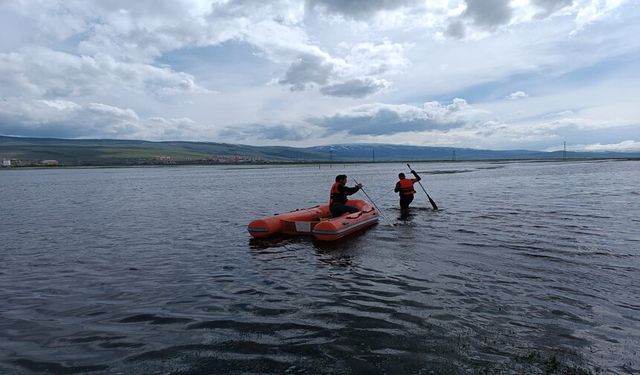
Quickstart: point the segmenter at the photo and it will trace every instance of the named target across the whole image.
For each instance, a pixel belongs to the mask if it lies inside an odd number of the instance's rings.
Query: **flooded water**
[[[398,221],[397,195],[392,192],[398,172],[407,170],[403,164],[383,164],[252,168],[208,167],[13,170],[0,172],[0,373],[190,374],[455,373],[538,373],[576,371],[625,374],[640,373],[640,161],[493,163],[441,163],[415,164],[428,191],[442,210],[433,212],[420,188],[410,218]],[[304,237],[261,241],[251,240],[245,226],[254,218],[325,203],[334,177],[340,172],[358,180],[394,225],[381,224],[334,244],[321,243]]]

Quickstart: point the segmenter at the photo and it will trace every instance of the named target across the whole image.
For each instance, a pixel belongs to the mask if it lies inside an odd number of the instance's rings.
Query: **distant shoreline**
[[[281,167],[292,166],[327,167],[345,165],[361,165],[411,163],[443,163],[448,164],[471,163],[537,163],[582,162],[623,161],[640,161],[640,158],[632,157],[626,158],[578,158],[556,159],[485,159],[463,160],[390,160],[371,162],[373,161],[337,161],[330,162],[322,161],[282,161],[251,163],[183,163],[179,162],[167,164],[90,164],[82,165],[64,164],[47,166],[41,165],[19,165],[7,167],[0,167],[0,171],[19,170],[40,170],[63,169],[79,169],[144,168],[163,168],[192,166],[202,167],[213,166],[218,167],[222,166],[231,167],[262,167],[277,166]]]
[[[451,147],[384,144],[340,144],[306,147],[272,146],[260,146],[207,142],[168,141],[162,142],[131,140],[31,138],[0,136],[0,157],[2,164],[14,167],[117,167],[183,165],[311,165],[413,162],[450,162],[469,161],[492,162],[515,161],[607,160],[614,159],[635,160],[640,159],[640,151],[628,152],[602,151],[541,151],[516,149],[510,150],[493,150]]]

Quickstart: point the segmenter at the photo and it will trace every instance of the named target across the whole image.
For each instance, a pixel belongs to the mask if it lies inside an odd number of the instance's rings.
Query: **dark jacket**
[[[361,189],[358,187],[349,187],[341,185],[337,182],[331,187],[330,200],[330,205],[345,204],[347,203],[347,196],[355,193]]]

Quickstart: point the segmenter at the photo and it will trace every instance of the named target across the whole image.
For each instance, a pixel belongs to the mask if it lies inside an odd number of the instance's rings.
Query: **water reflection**
[[[286,236],[276,236],[265,238],[255,238],[251,237],[249,240],[249,248],[252,250],[257,250],[258,252],[261,250],[265,250],[276,247],[281,247],[299,238],[296,237]]]
[[[349,267],[353,265],[354,257],[353,253],[353,249],[332,249],[328,251],[317,251],[317,260],[322,263],[328,265],[339,267]]]
[[[316,260],[324,264],[341,267],[347,267],[353,265],[354,254],[368,249],[375,246],[368,235],[370,231],[374,231],[381,224],[378,224],[342,238],[338,241],[321,241],[316,239],[311,236],[277,236],[269,238],[250,238],[249,243],[252,254],[259,255],[265,260],[264,255],[272,254],[278,254],[282,251],[286,250],[293,251],[298,247],[303,247],[305,252],[310,248],[315,250]]]

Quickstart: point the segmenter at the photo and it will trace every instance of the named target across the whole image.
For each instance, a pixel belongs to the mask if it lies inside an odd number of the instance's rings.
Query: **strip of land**
[[[0,157],[3,166],[109,166],[154,165],[223,164],[296,163],[362,162],[417,161],[522,160],[602,159],[618,158],[629,159],[640,158],[640,152],[569,152],[557,151],[551,152],[524,150],[488,150],[465,148],[414,146],[385,144],[346,144],[319,146],[302,148],[279,146],[260,146],[207,142],[164,141],[158,142],[134,140],[81,139],[29,138],[0,136]]]

